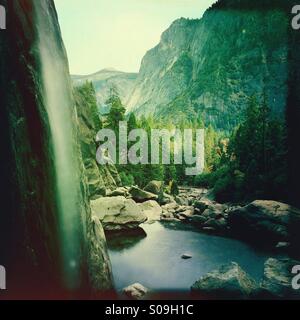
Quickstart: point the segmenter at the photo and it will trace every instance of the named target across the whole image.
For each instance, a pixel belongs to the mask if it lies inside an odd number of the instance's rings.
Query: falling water
[[[76,141],[73,128],[74,110],[71,95],[68,65],[62,41],[59,36],[61,32],[48,32],[54,28],[59,28],[56,21],[41,19],[37,14],[37,25],[39,36],[38,50],[40,51],[42,75],[43,79],[44,87],[45,102],[50,124],[52,141],[52,150],[54,154],[56,183],[57,205],[60,226],[62,259],[65,285],[68,289],[75,289],[79,284],[79,276],[80,238],[79,234],[80,218],[80,187],[78,164],[76,154]],[[39,5],[47,13],[43,16],[51,16],[53,8],[51,2],[42,1]]]

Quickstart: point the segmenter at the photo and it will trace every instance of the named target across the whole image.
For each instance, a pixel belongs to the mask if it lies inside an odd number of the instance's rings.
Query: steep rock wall
[[[6,267],[8,276],[7,285],[7,295],[13,297],[42,297],[47,298],[72,297],[76,294],[90,296],[91,293],[98,294],[112,287],[111,271],[101,224],[92,220],[86,189],[78,137],[75,129],[77,124],[76,112],[72,98],[67,58],[61,36],[54,4],[52,0],[2,0],[7,12],[7,29],[0,34],[0,101],[1,189],[0,234],[0,263]],[[63,127],[54,121],[53,108],[56,103],[60,103],[57,110],[68,117],[70,123]],[[66,159],[73,162],[63,175],[59,168],[62,164],[58,160],[66,150]],[[73,186],[69,186],[72,192],[64,193],[61,181],[79,181]],[[75,211],[67,213],[64,204],[74,201]],[[54,76],[60,86],[50,86]],[[64,199],[63,194],[68,194],[69,199]],[[68,141],[69,145],[64,145],[62,141]],[[61,142],[57,130],[61,135]],[[51,92],[54,87],[57,91]]]

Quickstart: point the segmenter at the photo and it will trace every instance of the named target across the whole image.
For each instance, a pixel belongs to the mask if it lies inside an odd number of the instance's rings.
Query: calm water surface
[[[236,240],[204,234],[191,230],[176,230],[165,227],[162,223],[157,222],[150,225],[149,224],[141,225],[147,235],[118,237],[108,241],[109,249],[109,254],[111,259],[115,284],[116,288],[119,290],[133,283],[138,282],[147,287],[153,290],[189,290],[192,284],[203,275],[219,267],[223,264],[228,263],[232,261],[236,262],[256,280],[260,280],[263,274],[263,264],[271,255],[260,251],[242,242]],[[192,259],[184,260],[180,257],[185,253],[192,255]]]

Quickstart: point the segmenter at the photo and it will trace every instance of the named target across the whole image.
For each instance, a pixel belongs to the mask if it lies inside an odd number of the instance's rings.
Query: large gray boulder
[[[162,181],[152,180],[154,181],[149,182],[144,189],[146,191],[154,194],[159,195],[159,194],[164,186],[164,182]]]
[[[161,207],[157,202],[153,200],[150,200],[143,203],[138,204],[138,205],[142,212],[147,218],[149,222],[152,221],[157,221],[161,219],[162,212],[162,208]]]
[[[258,289],[258,286],[254,280],[244,271],[240,267],[237,263],[232,262],[232,263],[223,266],[219,269],[215,271],[209,273],[204,276],[197,281],[192,287],[192,293],[200,296],[204,298],[217,299],[250,299],[255,293]]]
[[[105,230],[122,230],[138,228],[139,225],[147,220],[147,218],[138,205],[131,199],[127,199],[121,195],[116,197],[105,197],[94,200],[91,201],[91,207],[93,215],[99,218]]]
[[[205,212],[209,212],[216,213],[216,214],[224,212],[226,210],[226,206],[218,203],[205,197],[204,197],[199,200],[195,201],[193,205],[198,213],[201,214]]]
[[[257,200],[242,208],[229,212],[228,222],[231,229],[234,234],[250,239],[264,240],[266,242],[275,243],[293,240],[296,241],[299,239],[298,232],[300,225],[300,210],[292,207],[290,205],[275,201]]]
[[[130,190],[129,192],[133,199],[134,200],[137,202],[143,202],[151,200],[157,200],[158,198],[158,196],[157,195],[140,189],[140,188],[133,186]]]
[[[129,298],[133,300],[139,300],[143,298],[149,291],[149,289],[148,289],[139,283],[135,283],[123,289],[123,293]]]
[[[128,189],[124,187],[119,187],[112,191],[108,192],[107,192],[106,196],[109,197],[121,196],[128,197],[129,195]]]
[[[290,259],[277,259],[271,258],[266,261],[264,269],[264,275],[263,280],[261,286],[262,290],[261,295],[266,298],[285,299],[300,299],[300,290],[293,289],[292,284],[292,279],[296,276],[292,272],[293,267],[300,264],[300,262]]]

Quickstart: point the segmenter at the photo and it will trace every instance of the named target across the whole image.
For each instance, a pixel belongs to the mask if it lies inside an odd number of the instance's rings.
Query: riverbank
[[[186,230],[175,230],[172,228],[168,228],[168,223],[156,222],[152,224],[146,224],[140,225],[147,235],[143,238],[133,235],[117,240],[108,239],[109,256],[110,256],[115,284],[116,289],[121,292],[123,288],[137,282],[150,289],[156,296],[160,292],[177,292],[182,294],[189,295],[191,286],[202,276],[213,270],[217,269],[224,264],[235,261],[243,268],[255,279],[259,282],[263,277],[265,261],[270,257],[280,257],[275,253],[260,251],[253,247],[240,241],[201,233],[195,229],[189,228]],[[189,254],[191,258],[186,260],[181,257],[185,254]]]
[[[154,181],[143,190],[135,186],[130,188],[123,187],[107,193],[107,196],[92,201],[91,205],[93,213],[102,223],[106,233],[116,290],[120,293],[120,297],[142,298],[151,299],[155,296],[172,297],[177,293],[182,297],[201,299],[212,298],[235,298],[248,299],[283,298],[297,296],[298,292],[292,290],[291,286],[292,280],[291,267],[299,263],[293,258],[297,242],[296,227],[300,217],[299,210],[282,203],[272,201],[258,200],[244,206],[234,206],[230,204],[222,204],[215,202],[210,191],[205,189],[181,187],[177,196],[173,196],[165,192],[161,193],[162,187],[158,181]]]

